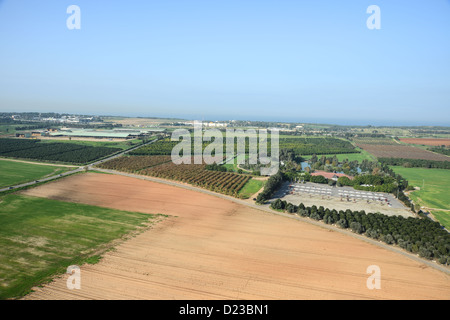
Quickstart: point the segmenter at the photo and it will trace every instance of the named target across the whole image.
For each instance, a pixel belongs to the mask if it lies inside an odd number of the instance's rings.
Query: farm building
[[[322,176],[328,179],[330,179],[336,181],[337,181],[339,177],[343,177],[344,176],[350,179],[353,179],[353,177],[342,173],[337,173],[322,171],[321,171],[318,170],[312,173],[311,172],[311,176]]]

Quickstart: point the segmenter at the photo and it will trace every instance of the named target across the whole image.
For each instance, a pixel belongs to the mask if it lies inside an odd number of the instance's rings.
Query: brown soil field
[[[424,145],[433,146],[440,146],[444,145],[448,147],[449,145],[450,147],[450,139],[441,139],[435,138],[437,139],[417,138],[400,138],[400,141],[405,143],[414,144]]]
[[[98,264],[81,266],[81,289],[68,290],[66,284],[67,275],[63,275],[23,298],[26,299],[220,299],[450,299],[450,275],[401,254],[359,239],[351,235],[256,209],[221,198],[182,188],[124,176],[93,173],[86,173],[73,176],[25,191],[29,195],[84,203],[126,210],[171,215],[150,229],[119,245],[112,251],[105,254]],[[366,284],[370,274],[366,273],[369,265],[378,265],[381,271],[381,288],[369,290]]]
[[[440,154],[438,154],[416,147],[404,145],[381,145],[361,144],[357,144],[357,146],[372,154],[378,158],[395,158],[414,159],[418,159],[440,161],[450,161],[450,157]]]

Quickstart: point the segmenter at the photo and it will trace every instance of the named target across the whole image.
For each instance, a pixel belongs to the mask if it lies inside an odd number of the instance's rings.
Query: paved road
[[[272,214],[312,224],[319,227],[338,232],[378,246],[397,253],[445,273],[450,274],[450,268],[443,266],[431,261],[423,259],[416,255],[407,252],[399,248],[383,243],[384,242],[374,240],[365,236],[354,233],[350,231],[307,218],[302,217],[292,214],[285,213],[272,210],[268,205],[260,205],[229,196],[193,186],[180,183],[175,181],[171,181],[152,177],[126,173],[113,170],[102,169],[96,168],[97,171],[102,171],[102,172],[115,174],[161,183],[194,191],[203,193],[221,198],[262,211]]]
[[[25,187],[35,185],[35,184],[49,181],[67,176],[76,173],[86,170],[92,170],[95,165],[99,164],[118,157],[121,156],[142,146],[156,142],[159,139],[155,139],[144,144],[139,145],[123,151],[118,153],[114,155],[84,166],[79,167],[73,170],[60,174],[25,183],[4,188],[0,189],[0,193],[6,191]]]

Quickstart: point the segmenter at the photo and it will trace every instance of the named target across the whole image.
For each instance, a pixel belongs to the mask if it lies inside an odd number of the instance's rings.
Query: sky
[[[387,0],[353,0],[349,1],[301,0],[151,0],[144,1],[60,0],[0,0],[0,112],[46,112],[153,117],[166,117],[202,120],[250,120],[329,123],[347,125],[450,125],[450,0]],[[66,21],[72,14],[66,12],[70,4],[80,7],[80,29],[68,29]],[[373,14],[366,11],[371,4],[380,7],[380,29],[369,29],[366,22]]]

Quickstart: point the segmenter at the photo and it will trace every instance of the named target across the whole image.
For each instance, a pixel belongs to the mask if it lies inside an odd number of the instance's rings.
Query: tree
[[[350,223],[350,228],[351,228],[353,232],[360,234],[363,233],[364,229],[362,225],[358,222],[354,222],[356,221]]]
[[[348,227],[347,221],[344,219],[340,219],[337,223],[338,226],[344,229]]]

